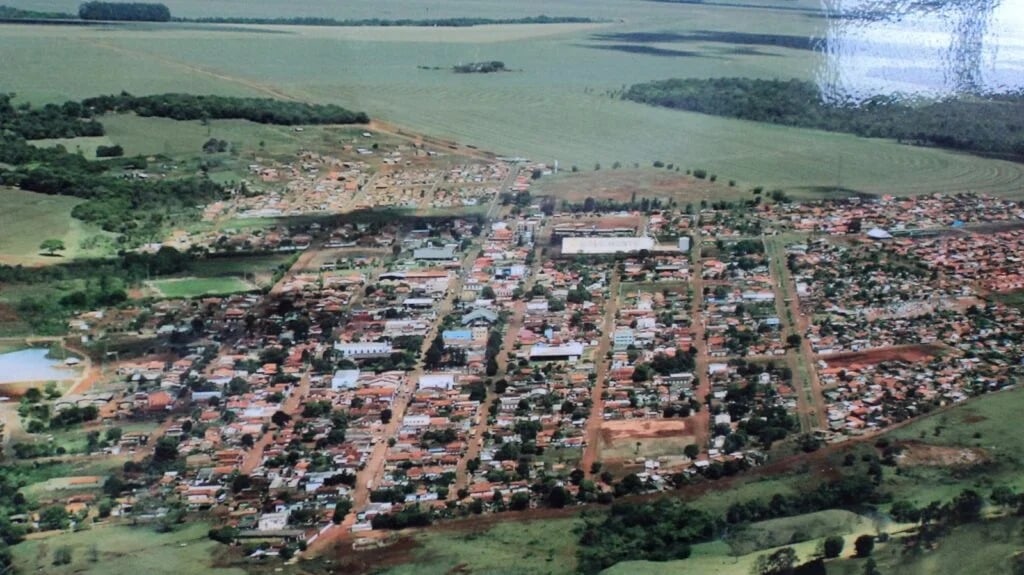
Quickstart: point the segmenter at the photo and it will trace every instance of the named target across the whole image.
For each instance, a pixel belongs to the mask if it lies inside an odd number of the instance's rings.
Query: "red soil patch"
[[[601,437],[605,444],[612,445],[619,441],[625,440],[665,438],[683,436],[688,430],[688,426],[685,421],[677,419],[661,419],[659,420],[627,420],[604,422],[601,427]]]
[[[985,463],[991,460],[990,454],[986,450],[979,448],[969,448],[931,445],[918,442],[908,442],[900,444],[902,452],[898,460],[898,465],[907,467],[916,466],[943,467],[969,467]]]
[[[824,356],[819,356],[829,367],[838,368],[849,368],[855,366],[875,365],[881,363],[891,361],[901,361],[911,363],[925,362],[947,351],[946,347],[936,344],[922,344],[916,345],[897,346],[871,350],[863,352],[844,353]]]

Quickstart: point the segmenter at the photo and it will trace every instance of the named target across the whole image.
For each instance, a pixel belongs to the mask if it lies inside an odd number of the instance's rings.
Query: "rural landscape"
[[[1015,428],[1024,400],[1024,5],[1018,0],[818,3],[807,0],[523,0],[202,1],[3,0],[0,19],[0,574],[672,574],[767,575],[1024,574],[1024,446]]]

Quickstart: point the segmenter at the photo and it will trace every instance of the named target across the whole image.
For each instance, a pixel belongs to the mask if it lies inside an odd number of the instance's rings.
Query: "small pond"
[[[74,378],[77,374],[75,370],[65,366],[62,360],[48,357],[48,350],[43,348],[32,348],[6,353],[0,353],[0,384],[20,382],[51,381],[60,381]]]

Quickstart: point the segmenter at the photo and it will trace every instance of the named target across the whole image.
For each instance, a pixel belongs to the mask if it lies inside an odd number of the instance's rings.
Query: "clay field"
[[[686,421],[679,419],[661,419],[657,420],[625,420],[604,422],[601,427],[601,459],[605,462],[624,459],[645,458],[675,455],[682,455],[683,449],[695,440],[693,433],[688,428]]]

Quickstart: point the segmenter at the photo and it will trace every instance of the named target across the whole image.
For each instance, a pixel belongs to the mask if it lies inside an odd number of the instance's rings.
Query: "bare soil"
[[[936,344],[913,345],[899,346],[878,349],[862,352],[844,353],[825,356],[821,358],[831,367],[846,368],[857,366],[874,365],[889,361],[901,361],[911,363],[925,362],[948,351],[946,347]]]
[[[901,443],[902,453],[898,460],[898,465],[906,467],[921,466],[954,468],[959,467],[969,467],[985,463],[991,459],[990,455],[986,450],[979,448],[966,448],[960,447],[931,445],[918,442]]]

